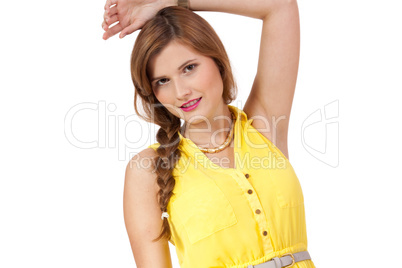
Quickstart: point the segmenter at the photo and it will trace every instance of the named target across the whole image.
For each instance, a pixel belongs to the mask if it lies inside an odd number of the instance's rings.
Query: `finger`
[[[109,8],[111,4],[111,0],[107,0],[104,6],[105,11],[109,9],[107,8]]]
[[[122,30],[119,36],[120,38],[124,38],[125,36],[134,32],[140,28],[140,21],[137,20]]]
[[[109,11],[106,15],[109,16],[109,17],[118,13],[117,6],[113,6],[115,7],[111,7]]]
[[[109,19],[108,13],[107,15],[106,9],[103,16],[105,22],[108,17]]]
[[[106,17],[105,17],[102,23],[102,29],[106,30],[104,31],[108,30],[109,26],[109,23],[108,25],[107,21]],[[109,18],[108,19],[109,21]]]
[[[113,14],[111,14],[107,11],[105,9],[104,14],[103,16],[105,21],[106,21],[106,19],[110,18],[110,17],[116,13],[117,13],[117,9],[116,9]]]
[[[107,0],[105,4],[104,8],[107,12],[108,10],[109,12],[110,6],[117,4],[117,1],[119,0]]]
[[[118,11],[117,12],[117,8],[116,6],[112,8],[111,8],[109,12],[106,12],[105,10],[104,19],[109,25],[112,24],[108,22],[108,19],[112,18],[111,17],[111,16],[116,15]]]
[[[104,14],[104,19],[102,23],[102,29],[104,29],[106,31],[108,29],[109,25],[107,21],[111,19],[106,15],[106,10]]]
[[[108,26],[118,21],[118,16],[116,15],[115,15],[111,16],[112,17],[106,19],[106,23]]]
[[[103,21],[102,25],[102,29],[105,31],[107,31],[108,30],[110,25],[105,21]]]
[[[113,36],[122,30],[122,25],[121,27],[120,23],[115,24],[113,27],[112,27],[107,30],[104,34],[103,37],[105,40]]]

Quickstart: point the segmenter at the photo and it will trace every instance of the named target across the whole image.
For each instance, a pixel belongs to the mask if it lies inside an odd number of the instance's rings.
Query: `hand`
[[[104,41],[113,36],[121,31],[119,37],[122,38],[127,35],[130,34],[143,27],[146,22],[154,17],[159,10],[167,6],[172,5],[172,0],[171,2],[160,0],[107,0],[105,6],[104,20],[101,27],[105,30],[103,37]],[[112,27],[108,27],[115,22],[119,22]]]

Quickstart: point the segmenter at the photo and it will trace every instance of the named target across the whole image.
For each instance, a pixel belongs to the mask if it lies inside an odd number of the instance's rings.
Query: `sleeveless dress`
[[[214,267],[245,268],[249,265],[256,265],[287,253],[294,253],[307,250],[307,240],[303,194],[300,183],[290,162],[276,146],[251,125],[253,119],[248,119],[244,111],[232,105],[227,105],[236,116],[234,140],[235,168],[224,168],[213,163],[191,140],[183,137],[179,131],[181,156],[173,171],[175,186],[167,208],[169,215],[168,220],[172,236],[170,241],[175,247],[181,268],[201,268]],[[306,260],[295,263],[294,268],[316,268],[312,260]],[[155,143],[147,147],[156,149],[160,143]]]

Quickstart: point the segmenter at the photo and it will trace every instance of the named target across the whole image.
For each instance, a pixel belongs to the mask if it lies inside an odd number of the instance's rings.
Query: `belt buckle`
[[[287,254],[283,254],[281,257],[287,256],[291,256],[292,260],[292,263],[290,265],[284,266],[283,267],[283,268],[287,268],[292,267],[295,263],[295,259],[292,253],[285,253]]]

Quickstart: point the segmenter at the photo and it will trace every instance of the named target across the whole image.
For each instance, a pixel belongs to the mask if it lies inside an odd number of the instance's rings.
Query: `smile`
[[[193,101],[192,101],[189,103],[180,107],[182,110],[187,112],[188,111],[192,110],[196,108],[200,102],[202,98],[203,97],[201,97],[197,99]]]

